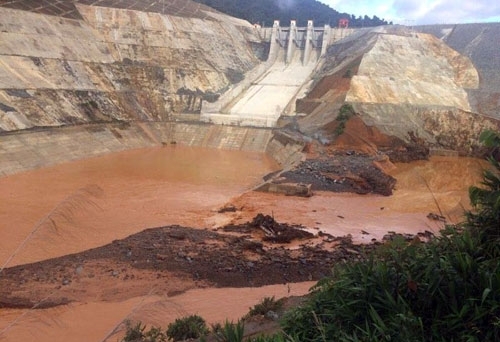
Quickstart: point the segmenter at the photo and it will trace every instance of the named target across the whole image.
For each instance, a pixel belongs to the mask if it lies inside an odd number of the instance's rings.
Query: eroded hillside
[[[489,24],[438,25],[423,26],[415,28],[420,32],[429,33],[434,35],[440,39],[452,48],[469,58],[473,63],[477,69],[479,74],[479,87],[467,90],[472,111],[498,118],[500,117],[500,78],[499,74],[500,66],[500,23],[493,23]]]
[[[197,112],[203,100],[214,101],[218,93],[243,77],[243,73],[255,66],[259,62],[250,47],[250,42],[259,40],[249,23],[220,14],[204,6],[186,0],[181,4],[152,1],[110,1],[106,2],[54,0],[41,5],[38,1],[0,1],[0,130],[9,131],[44,126],[120,121],[154,121],[171,119],[171,114]]]
[[[385,134],[409,142],[416,137],[430,147],[455,150],[465,154],[475,153],[478,147],[477,138],[481,131],[486,128],[495,129],[499,127],[497,120],[478,111],[476,100],[471,94],[488,94],[490,87],[485,90],[481,76],[485,70],[476,67],[473,60],[446,45],[443,41],[430,34],[419,33],[398,27],[387,27],[360,31],[330,48],[328,56],[313,89],[306,98],[301,101],[302,108],[308,116],[299,122],[300,129],[307,134],[318,136],[318,130],[326,141],[332,141],[337,138],[335,131],[331,130],[341,104],[345,102],[351,104],[356,112],[366,125],[373,127]],[[489,77],[499,77],[496,73]]]

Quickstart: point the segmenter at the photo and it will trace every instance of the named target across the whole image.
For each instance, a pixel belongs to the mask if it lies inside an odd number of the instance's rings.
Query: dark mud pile
[[[258,214],[252,221],[244,224],[236,225],[227,225],[221,229],[226,232],[234,232],[246,234],[264,234],[261,238],[264,241],[275,243],[290,243],[294,240],[313,239],[315,235],[303,229],[307,228],[300,225],[292,225],[280,223],[274,220],[274,218],[268,215]]]
[[[57,290],[69,289],[78,283],[78,269],[85,267],[88,275],[86,282],[100,281],[89,269],[98,265],[110,265],[102,268],[102,272],[108,272],[116,282],[127,282],[128,286],[138,279],[137,272],[154,272],[159,282],[164,281],[162,273],[174,274],[180,278],[188,278],[205,286],[226,287],[248,287],[316,280],[330,274],[332,268],[336,263],[363,257],[363,251],[372,249],[375,245],[353,245],[350,238],[337,238],[322,234],[314,235],[305,231],[300,227],[277,222],[270,216],[258,215],[252,221],[241,225],[230,225],[220,229],[222,232],[196,229],[178,226],[171,226],[149,229],[121,240],[117,240],[107,245],[80,253],[34,263],[4,269],[0,276],[0,307],[11,307],[42,308],[64,304],[74,300]],[[304,242],[300,246],[290,249],[282,242],[297,241]]]
[[[336,154],[327,159],[309,159],[301,163],[293,170],[282,173],[280,178],[275,180],[276,183],[283,183],[287,182],[311,184],[313,190],[317,190],[337,192],[351,192],[361,194],[374,193],[388,196],[392,194],[396,181],[393,177],[386,174],[374,165],[375,157],[349,153],[345,154]]]

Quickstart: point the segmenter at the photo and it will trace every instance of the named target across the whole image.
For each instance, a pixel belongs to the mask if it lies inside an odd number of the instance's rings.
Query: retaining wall
[[[302,143],[289,139],[284,139],[279,133],[277,138],[272,129],[245,127],[213,125],[200,123],[158,122],[134,122],[130,123],[118,123],[96,124],[57,128],[22,131],[0,135],[0,177],[34,169],[85,158],[132,149],[174,144],[221,149],[252,151],[267,153],[285,168],[301,159]]]

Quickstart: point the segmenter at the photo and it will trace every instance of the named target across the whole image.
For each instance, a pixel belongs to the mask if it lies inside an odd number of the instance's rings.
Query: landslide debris
[[[75,254],[24,265],[4,269],[0,275],[0,307],[43,308],[65,304],[72,301],[84,301],[91,297],[104,299],[112,293],[121,292],[123,296],[147,295],[148,289],[138,292],[137,287],[154,287],[161,290],[174,278],[189,280],[194,286],[237,287],[250,287],[320,279],[329,274],[331,269],[336,263],[355,258],[362,258],[363,251],[372,249],[375,245],[354,245],[349,237],[337,239],[321,233],[317,236],[304,231],[304,227],[276,222],[272,217],[260,214],[250,222],[240,225],[229,225],[216,232],[174,225],[149,229],[101,247]],[[305,243],[290,250],[283,242],[301,239]],[[103,293],[87,294],[90,288]],[[174,295],[181,292],[168,293]]]
[[[275,243],[289,243],[295,240],[312,239],[315,235],[307,231],[306,232],[305,227],[298,225],[292,225],[285,223],[278,223],[273,217],[259,213],[251,222],[238,225],[227,225],[221,229],[226,232],[236,232],[249,234],[259,232],[259,231],[265,233],[261,240],[263,241]]]
[[[316,190],[338,192],[352,192],[360,194],[375,193],[387,196],[392,195],[392,191],[396,183],[396,179],[391,176],[386,174],[373,164],[377,157],[365,155],[360,155],[348,152],[347,154],[337,154],[325,159],[309,159],[300,163],[297,167],[292,170],[284,172],[276,179],[272,182],[281,183],[303,183],[312,185],[312,190]]]

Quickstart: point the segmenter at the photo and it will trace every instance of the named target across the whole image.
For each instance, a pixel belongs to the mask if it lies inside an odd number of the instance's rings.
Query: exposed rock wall
[[[131,149],[156,146],[164,144],[168,145],[177,144],[191,146],[261,152],[265,152],[272,137],[272,131],[268,129],[222,126],[202,124],[166,122],[134,122],[130,123],[116,123],[83,125],[27,131],[12,132],[1,136],[0,153],[0,177],[37,168],[94,156]],[[283,164],[287,159],[287,154],[292,145],[287,148],[273,150],[271,155]]]
[[[120,121],[161,121],[170,119],[172,114],[199,111],[202,101],[212,101],[231,84],[243,78],[243,74],[259,62],[247,42],[259,40],[250,24],[212,11],[203,11],[203,7],[189,17],[126,9],[85,5],[81,0],[75,4],[79,15],[68,18],[0,7],[0,130],[9,131],[34,127]],[[128,0],[119,3],[136,3]]]
[[[454,107],[466,110],[470,110],[467,94],[464,88],[477,88],[479,82],[477,72],[470,60],[450,48],[431,35],[421,34],[417,36],[379,35],[372,49],[364,55],[357,74],[352,78],[350,90],[347,95],[346,101],[354,103],[407,104],[420,106],[425,105]]]
[[[310,116],[300,121],[302,131],[311,134],[309,127],[323,126],[324,134],[328,135],[329,123],[334,121],[338,113],[339,105],[345,101],[353,105],[355,110],[367,125],[376,127],[385,134],[410,142],[413,133],[428,143],[430,147],[450,149],[466,154],[474,153],[479,147],[478,136],[483,129],[499,127],[498,121],[480,112],[476,112],[478,97],[471,94],[491,94],[483,83],[482,75],[475,66],[474,60],[452,49],[434,35],[415,32],[403,27],[394,26],[369,30],[362,30],[348,40],[340,42],[329,49],[329,55],[320,74],[319,81],[304,102],[315,105]],[[331,88],[326,89],[325,84],[331,84]]]
[[[358,112],[362,113],[363,121],[370,126],[375,126],[389,136],[395,136],[407,142],[411,140],[410,132],[427,142],[429,146],[453,150],[465,155],[474,155],[480,150],[479,135],[485,129],[500,130],[500,122],[495,119],[459,109],[450,107],[416,106],[411,105],[358,103],[354,106]]]
[[[498,121],[472,112],[475,106],[471,105],[471,91],[481,92],[479,73],[470,59],[454,50],[433,35],[412,33],[408,35],[381,34],[371,50],[364,54],[357,75],[352,78],[346,101],[352,103],[357,111],[361,114],[367,124],[376,126],[386,133],[408,141],[409,132],[414,132],[433,146],[456,150],[465,154],[475,153],[479,146],[478,137],[483,129],[499,129]]]
[[[479,73],[480,84],[478,88],[468,89],[467,90],[472,111],[498,118],[500,118],[500,23],[496,23],[478,24],[446,25],[435,25],[419,26],[414,29],[420,32],[431,33],[443,41],[453,49],[466,56],[472,61]]]

